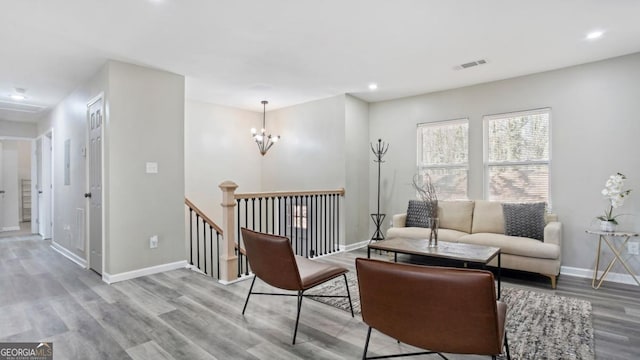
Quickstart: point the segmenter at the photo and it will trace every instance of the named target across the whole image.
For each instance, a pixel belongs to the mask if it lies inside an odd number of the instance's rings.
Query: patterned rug
[[[507,325],[510,351],[512,360],[547,360],[591,360],[595,358],[594,334],[592,324],[592,307],[590,302],[584,300],[541,293],[522,289],[502,287],[502,301],[508,304]],[[345,294],[344,279],[340,278],[315,288],[309,294],[326,294],[341,295]],[[352,271],[347,274],[349,286],[355,313],[360,314],[360,302],[356,274]],[[345,311],[349,311],[348,300],[339,298],[315,298],[315,300],[334,306]],[[498,359],[506,359],[506,355]]]

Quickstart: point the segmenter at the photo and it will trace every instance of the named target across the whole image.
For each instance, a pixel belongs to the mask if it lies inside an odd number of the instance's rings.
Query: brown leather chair
[[[352,318],[354,315],[346,275],[348,271],[346,268],[313,261],[294,254],[290,242],[287,237],[257,232],[242,227],[241,231],[247,257],[252,271],[255,275],[248,293],[242,313],[244,315],[251,294],[262,295],[274,295],[297,296],[297,314],[292,344],[295,344],[303,297],[333,297],[348,298],[351,309]],[[347,295],[343,296],[335,295],[306,295],[304,292],[328,281],[340,276],[344,277]],[[285,290],[297,291],[297,294],[268,293],[253,292],[253,288],[256,278],[259,278],[271,286]]]
[[[412,265],[377,260],[358,258],[356,264],[363,321],[369,326],[363,356],[365,360],[372,328],[377,330],[399,341],[428,351],[403,354],[405,356],[436,353],[446,360],[442,353],[489,355],[494,359],[502,353],[503,345],[506,351],[507,359],[510,359],[505,324],[507,305],[496,300],[496,295],[493,274],[489,271]],[[369,357],[368,359],[395,357],[399,355]]]

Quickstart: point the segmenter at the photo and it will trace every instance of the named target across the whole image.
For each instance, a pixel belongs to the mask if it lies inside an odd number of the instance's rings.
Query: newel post
[[[220,268],[220,282],[228,282],[237,279],[238,265],[238,258],[235,253],[236,242],[234,209],[236,205],[234,193],[238,185],[231,181],[225,181],[219,185],[223,194],[221,206],[222,206],[223,222],[222,221],[223,238],[219,260]]]

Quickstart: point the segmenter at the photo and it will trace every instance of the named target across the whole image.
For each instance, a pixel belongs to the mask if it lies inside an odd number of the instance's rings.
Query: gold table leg
[[[638,285],[640,285],[640,281],[638,280],[636,276],[628,265],[621,256],[620,249],[624,249],[625,246],[629,240],[631,236],[625,236],[625,239],[619,249],[614,246],[605,236],[601,235],[599,237],[597,257],[592,282],[592,288],[596,289],[600,288],[604,279],[611,269],[615,263],[615,262],[619,260],[629,274],[631,275]],[[597,277],[599,266],[601,250],[601,246],[603,239],[613,253],[615,257],[611,261],[606,268],[604,272],[600,278]],[[598,282],[597,287],[595,284],[597,280]]]

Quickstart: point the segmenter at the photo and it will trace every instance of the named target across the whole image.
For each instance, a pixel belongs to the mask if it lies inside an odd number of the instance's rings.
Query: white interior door
[[[20,229],[19,220],[19,208],[20,192],[18,178],[18,145],[16,141],[12,140],[2,140],[1,151],[0,157],[1,161],[0,168],[0,196],[2,199],[2,223],[0,229],[3,231],[14,231]]]
[[[104,122],[103,109],[103,101],[101,97],[89,103],[88,114],[89,143],[88,150],[88,184],[89,190],[84,196],[88,198],[89,204],[89,239],[90,259],[89,257],[90,268],[100,274],[102,273],[102,184],[102,127]]]
[[[3,170],[3,145],[1,141],[0,143],[0,230],[1,232],[4,227],[5,203],[5,196],[6,192],[4,188],[4,179],[2,168]]]
[[[40,169],[38,185],[38,209],[39,215],[38,217],[39,233],[44,239],[50,239],[52,236],[52,144],[51,133],[39,138],[40,146]]]

